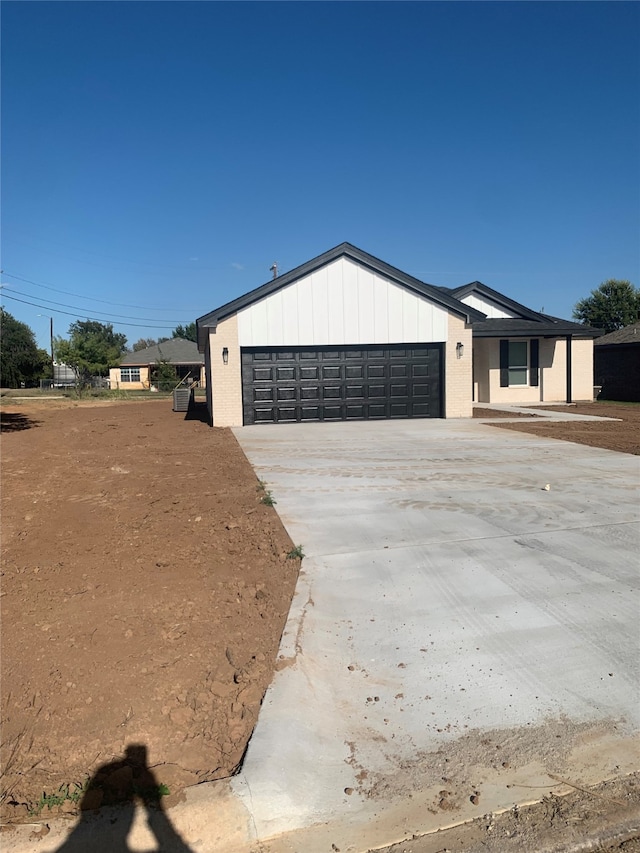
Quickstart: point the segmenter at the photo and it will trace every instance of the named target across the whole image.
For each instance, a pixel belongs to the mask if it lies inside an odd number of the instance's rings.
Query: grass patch
[[[273,496],[271,490],[265,490],[260,500],[260,502],[268,506],[274,506],[277,502]]]
[[[38,816],[46,808],[53,809],[63,805],[68,802],[78,805],[90,786],[90,780],[88,777],[83,784],[74,783],[61,785],[56,793],[48,794],[44,791],[38,801],[32,805],[29,811],[29,816]]]

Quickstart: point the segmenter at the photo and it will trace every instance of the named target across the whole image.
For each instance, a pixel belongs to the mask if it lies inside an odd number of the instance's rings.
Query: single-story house
[[[594,358],[595,385],[601,387],[601,399],[640,402],[640,321],[601,337],[595,342]]]
[[[215,427],[260,423],[416,417],[471,417],[473,402],[523,404],[593,398],[593,339],[601,332],[579,324],[538,313],[478,282],[451,289],[425,283],[346,242],[197,319],[198,350],[204,354],[209,415]]]
[[[110,369],[110,388],[115,389],[133,390],[142,389],[149,390],[152,384],[152,372],[159,362],[165,361],[174,366],[178,377],[177,382],[183,379],[189,384],[196,382],[202,387],[205,381],[204,357],[194,342],[180,338],[173,338],[158,344],[135,352],[127,353],[122,359],[118,367]]]

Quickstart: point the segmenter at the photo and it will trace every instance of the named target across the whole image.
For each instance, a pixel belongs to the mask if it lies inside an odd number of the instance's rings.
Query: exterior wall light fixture
[[[227,365],[228,363],[229,355],[229,351],[227,347],[223,347],[222,352],[222,359],[224,364]]]
[[[464,345],[461,341],[456,344],[456,354],[459,359],[463,357],[464,351]]]

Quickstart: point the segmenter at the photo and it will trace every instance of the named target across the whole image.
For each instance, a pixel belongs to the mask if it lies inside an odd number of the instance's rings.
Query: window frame
[[[500,386],[511,388],[530,388],[539,386],[539,338],[513,338],[499,340],[500,354]],[[512,362],[511,349],[511,344],[524,344],[526,348],[526,359],[524,364]],[[511,371],[525,371],[526,382],[522,383],[515,383],[511,381]]]
[[[141,382],[141,367],[120,367],[120,382],[129,384],[135,382]],[[137,373],[137,378],[133,378],[135,373]],[[128,378],[127,378],[122,374],[126,374]]]

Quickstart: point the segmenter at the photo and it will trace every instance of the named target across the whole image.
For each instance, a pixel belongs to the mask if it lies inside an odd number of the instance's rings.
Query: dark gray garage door
[[[242,371],[244,424],[260,423],[430,417],[442,417],[442,344],[411,344],[380,347],[266,348],[242,349]]]

